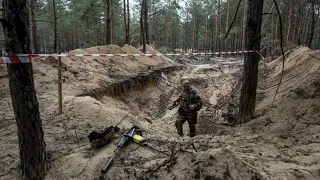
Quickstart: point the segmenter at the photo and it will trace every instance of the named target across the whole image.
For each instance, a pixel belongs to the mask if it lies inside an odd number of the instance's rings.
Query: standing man
[[[169,110],[173,110],[172,109],[180,104],[179,110],[178,113],[178,117],[175,123],[179,136],[183,136],[183,124],[187,121],[188,121],[190,133],[189,132],[190,137],[192,137],[196,135],[196,129],[195,125],[197,124],[197,112],[201,109],[202,105],[202,101],[200,97],[197,92],[190,87],[190,83],[188,80],[184,80],[182,84],[183,88],[183,92],[182,93],[179,97],[173,104],[173,105],[168,107]]]

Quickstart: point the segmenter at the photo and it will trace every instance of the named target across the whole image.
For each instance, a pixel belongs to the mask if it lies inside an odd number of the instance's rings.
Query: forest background
[[[138,47],[145,43],[150,44],[163,53],[178,51],[200,52],[227,51],[243,50],[245,45],[246,0],[242,0],[232,28],[227,38],[224,37],[234,17],[239,1],[223,0],[101,0],[30,0],[29,5],[30,14],[31,46],[32,51],[38,53],[54,53],[58,51],[65,52],[79,48],[85,48],[99,45],[116,44],[120,46],[128,44]],[[285,50],[289,50],[299,45],[309,46],[314,49],[320,49],[320,2],[316,0],[278,0],[282,18],[284,43]],[[280,25],[276,9],[272,0],[266,0],[264,6],[261,53],[265,56],[271,56],[280,55]],[[4,35],[0,31],[0,47],[4,53]],[[146,34],[145,38],[140,34]]]

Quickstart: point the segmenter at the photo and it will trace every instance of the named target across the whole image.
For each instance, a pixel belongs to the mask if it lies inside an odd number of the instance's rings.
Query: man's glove
[[[174,106],[168,106],[167,109],[170,110],[174,109]]]

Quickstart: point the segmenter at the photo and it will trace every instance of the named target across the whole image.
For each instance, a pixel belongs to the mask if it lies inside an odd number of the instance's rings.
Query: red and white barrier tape
[[[235,51],[233,52],[222,52],[202,53],[185,53],[165,54],[115,54],[13,54],[8,56],[10,57],[0,57],[0,64],[3,63],[30,63],[32,57],[83,57],[87,56],[98,57],[150,57],[171,56],[182,56],[203,55],[216,55],[235,54],[239,54],[255,52],[257,51]]]

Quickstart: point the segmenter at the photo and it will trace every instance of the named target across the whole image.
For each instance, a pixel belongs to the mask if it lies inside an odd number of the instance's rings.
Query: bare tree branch
[[[229,27],[229,28],[225,36],[225,38],[227,38],[230,31],[235,21],[239,8],[242,1],[243,0],[239,0],[237,8],[234,16],[230,26]]]

